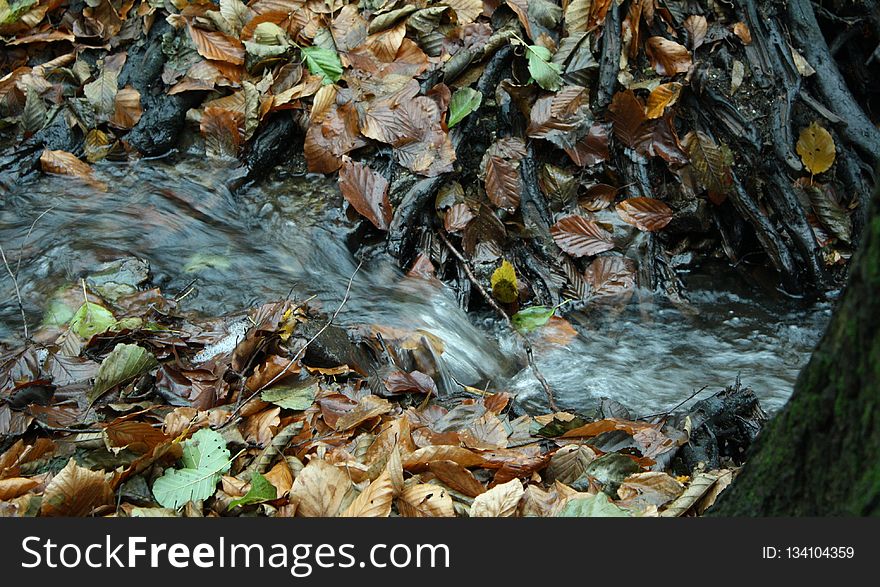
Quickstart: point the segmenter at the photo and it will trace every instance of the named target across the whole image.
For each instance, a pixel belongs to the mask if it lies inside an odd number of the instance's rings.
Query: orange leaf
[[[126,129],[130,129],[136,125],[142,116],[143,112],[140,100],[140,95],[138,91],[130,86],[126,87],[118,91],[115,100],[115,109],[109,120],[109,124],[117,128]]]
[[[227,109],[211,106],[204,109],[200,123],[200,131],[205,140],[206,153],[211,157],[224,158],[233,158],[237,156],[240,144],[240,136],[235,113]]]
[[[80,517],[89,515],[96,507],[113,504],[113,491],[105,474],[100,471],[93,471],[77,465],[72,457],[66,466],[56,475],[52,478],[43,495],[40,513],[44,516]]]

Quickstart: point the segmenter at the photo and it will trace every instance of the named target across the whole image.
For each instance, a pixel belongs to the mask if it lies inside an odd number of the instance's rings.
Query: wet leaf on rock
[[[814,121],[811,125],[803,129],[800,133],[796,148],[806,168],[814,175],[825,172],[833,165],[836,154],[836,148],[831,134],[824,128]]]
[[[363,216],[380,230],[388,230],[393,214],[390,202],[388,198],[388,182],[383,176],[361,163],[352,161],[347,157],[343,157],[343,163],[339,173],[339,186],[345,199]]]
[[[673,218],[673,211],[668,205],[658,199],[643,197],[634,197],[624,200],[616,205],[616,211],[622,220],[646,232],[652,232],[660,230],[666,226]]]
[[[614,247],[611,234],[594,221],[586,219],[580,216],[568,216],[561,219],[551,227],[550,232],[557,245],[564,251],[576,257],[589,256],[610,250]]]

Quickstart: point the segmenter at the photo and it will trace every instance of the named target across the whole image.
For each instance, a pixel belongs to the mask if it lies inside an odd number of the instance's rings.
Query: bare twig
[[[468,278],[478,290],[487,302],[503,319],[510,329],[522,339],[529,365],[535,377],[541,385],[547,398],[549,406],[553,411],[559,411],[551,388],[549,384],[535,363],[532,346],[528,338],[515,328],[506,312],[499,306],[475,276],[468,262],[449,240],[443,232],[438,230],[437,234],[453,255],[459,260]]]
[[[282,370],[268,381],[262,385],[236,407],[230,414],[228,419],[220,428],[224,427],[230,424],[238,413],[261,392],[273,384],[284,376],[296,361],[298,361],[312,342],[313,342],[328,328],[332,325],[340,312],[349,299],[352,285],[355,277],[359,271],[362,265],[362,260],[356,268],[349,279],[343,298],[339,305],[329,319],[297,352],[288,362]]]
[[[2,259],[7,272],[12,280],[17,300],[18,305],[21,315],[25,340],[29,340],[29,334],[26,314],[24,309],[19,286],[16,275],[12,270],[9,264],[2,245],[0,245],[0,256]]]

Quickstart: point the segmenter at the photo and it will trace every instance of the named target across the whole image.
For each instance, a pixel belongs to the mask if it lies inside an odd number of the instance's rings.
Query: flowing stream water
[[[234,311],[291,294],[317,295],[329,311],[337,306],[358,263],[345,244],[354,224],[346,218],[335,182],[318,176],[282,175],[234,195],[224,186],[234,171],[193,157],[172,162],[104,163],[94,166],[106,189],[62,177],[37,175],[0,193],[0,241],[14,270],[19,263],[18,280],[30,324],[39,324],[48,300],[58,288],[74,283],[105,262],[132,255],[149,261],[153,281],[167,293],[181,291],[195,279],[197,293],[184,299],[183,308],[215,315]],[[747,286],[731,271],[693,273],[686,281],[692,304],[686,312],[671,303],[638,297],[611,318],[596,318],[597,312],[569,317],[579,336],[560,345],[542,345],[535,358],[563,407],[584,409],[599,397],[612,397],[642,414],[668,409],[704,386],[713,391],[732,383],[738,376],[757,393],[766,409],[777,410],[791,393],[794,382],[831,315],[830,303],[805,304]],[[495,319],[465,315],[446,288],[406,276],[389,262],[373,260],[363,266],[352,283],[351,297],[340,315],[343,322],[427,330],[444,341],[443,359],[459,380],[476,384],[491,379],[493,388],[514,391],[525,405],[539,406],[544,395],[529,369],[522,369],[522,352],[513,336]],[[0,340],[12,345],[21,334],[21,321],[11,278],[0,275]]]

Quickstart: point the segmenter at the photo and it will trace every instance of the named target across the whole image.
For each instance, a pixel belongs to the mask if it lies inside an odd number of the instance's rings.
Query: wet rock
[[[335,367],[344,363],[363,375],[369,375],[377,371],[377,363],[366,350],[351,341],[346,331],[338,326],[330,325],[309,345],[304,357],[305,364],[314,367]],[[302,334],[307,340],[313,338],[326,324],[320,320],[312,320],[301,325]]]
[[[104,298],[112,302],[123,296],[132,294],[138,291],[138,286],[146,282],[149,276],[150,267],[147,261],[134,257],[130,257],[106,263],[102,265],[94,272],[88,276],[87,283],[90,288]]]

